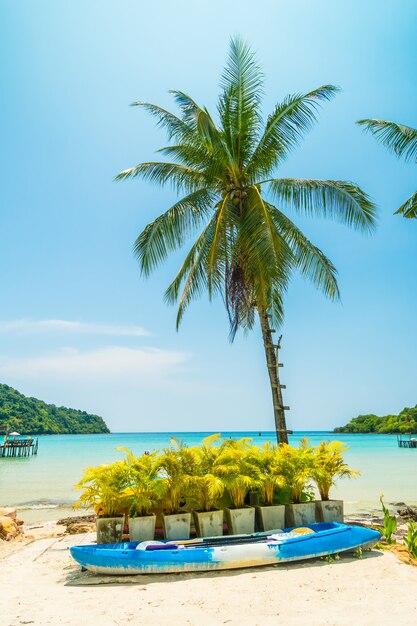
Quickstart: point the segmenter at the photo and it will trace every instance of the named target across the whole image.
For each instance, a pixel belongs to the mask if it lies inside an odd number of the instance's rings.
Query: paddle
[[[267,540],[272,535],[278,533],[282,533],[282,529],[278,529],[269,531],[247,535],[236,535],[199,538],[188,540],[176,541],[175,545],[179,546],[181,545],[186,548],[201,547],[214,547],[218,545],[226,546],[230,545],[263,542]]]
[[[255,538],[259,537],[264,538],[272,534],[283,533],[282,529],[274,529],[272,530],[264,531],[248,534],[226,535],[198,538],[185,540],[175,541],[176,545],[183,545],[196,543],[209,542],[216,542],[223,543],[229,541],[233,541],[238,539]]]

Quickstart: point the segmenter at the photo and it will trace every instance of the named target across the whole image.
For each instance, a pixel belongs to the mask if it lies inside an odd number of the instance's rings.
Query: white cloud
[[[166,375],[174,373],[188,360],[189,356],[185,353],[154,348],[140,348],[136,349],[116,346],[112,346],[90,351],[81,351],[71,348],[65,348],[56,353],[39,356],[27,357],[16,357],[0,356],[0,378],[5,381],[12,380],[35,380],[64,381],[69,384],[121,383],[129,385],[146,381],[152,381]]]
[[[53,319],[45,320],[39,320],[21,319],[16,320],[0,322],[0,333],[18,333],[33,334],[49,332],[88,334],[111,336],[119,336],[134,337],[145,336],[149,334],[146,330],[138,326],[123,326],[81,322],[65,320],[57,320]]]

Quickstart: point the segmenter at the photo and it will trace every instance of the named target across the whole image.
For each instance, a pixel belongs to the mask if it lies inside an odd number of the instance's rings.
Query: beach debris
[[[0,540],[9,541],[15,538],[19,535],[23,534],[23,521],[18,518],[16,514],[16,509],[9,507],[0,508]]]
[[[66,533],[71,534],[79,534],[91,532],[95,531],[96,515],[88,515],[86,516],[77,516],[65,518],[58,521],[57,524],[62,525],[66,527]]]

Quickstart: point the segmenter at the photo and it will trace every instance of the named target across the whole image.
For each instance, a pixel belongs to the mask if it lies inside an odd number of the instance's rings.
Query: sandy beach
[[[412,625],[417,622],[417,568],[401,562],[390,552],[376,550],[364,554],[362,559],[346,556],[332,563],[320,560],[288,565],[216,573],[126,577],[100,577],[81,571],[69,554],[70,545],[91,543],[95,538],[93,533],[72,535],[64,534],[65,527],[50,523],[25,528],[25,538],[0,544],[1,574],[0,613],[2,626],[61,624],[72,625],[97,623],[103,626],[131,624],[159,625],[186,624],[191,626],[244,625],[250,626],[291,625],[332,626],[386,624]]]

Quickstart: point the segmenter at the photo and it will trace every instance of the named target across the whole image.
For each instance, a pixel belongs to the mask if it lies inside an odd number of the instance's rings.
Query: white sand
[[[374,551],[359,559],[347,557],[330,564],[323,561],[313,561],[297,564],[217,573],[105,578],[81,572],[69,555],[69,546],[92,541],[93,534],[38,539],[29,543],[16,543],[0,546],[0,626],[61,624],[109,626],[131,624],[163,626],[191,625],[196,626],[228,625],[233,626],[305,625],[312,626],[359,626],[394,624],[404,626],[417,624],[417,568],[402,563],[391,553]]]

